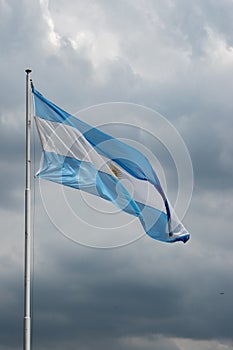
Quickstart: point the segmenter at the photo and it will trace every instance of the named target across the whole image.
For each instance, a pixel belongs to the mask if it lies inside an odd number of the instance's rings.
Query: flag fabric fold
[[[35,104],[35,119],[43,151],[43,163],[37,174],[40,178],[78,189],[100,197],[111,202],[121,210],[131,215],[138,217],[146,233],[153,238],[165,242],[186,241],[191,237],[179,220],[174,219],[174,215],[161,185],[159,179],[149,161],[141,152],[125,143],[82,121],[61,109],[42,95],[32,86]],[[164,210],[158,207],[158,203],[162,203]]]

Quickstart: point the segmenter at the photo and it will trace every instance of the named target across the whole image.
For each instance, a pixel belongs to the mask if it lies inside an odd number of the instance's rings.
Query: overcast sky
[[[0,350],[22,350],[23,328],[23,282],[25,155],[25,68],[31,67],[33,83],[40,92],[66,110],[73,113],[92,106],[108,102],[125,102],[126,104],[96,107],[80,114],[91,123],[105,124],[118,122],[118,127],[105,126],[106,130],[133,141],[135,136],[158,161],[158,167],[172,199],[175,192],[180,191],[184,198],[186,213],[182,221],[191,233],[191,240],[185,245],[179,243],[171,245],[156,241],[144,235],[133,243],[114,249],[91,248],[86,246],[113,246],[140,236],[142,230],[138,221],[128,222],[128,215],[104,214],[93,209],[107,208],[101,199],[83,198],[78,191],[64,191],[69,204],[76,212],[74,222],[66,216],[67,208],[60,197],[61,191],[56,184],[39,184],[38,180],[33,181],[33,291],[33,312],[32,332],[33,348],[37,350],[58,349],[96,349],[129,350],[134,349],[187,350],[233,350],[233,259],[232,255],[233,237],[233,160],[233,35],[233,0],[217,0],[85,0],[0,0],[0,42],[1,46],[0,65],[0,119],[1,193],[0,202],[1,224],[0,271]],[[194,181],[191,176],[187,154],[183,155],[178,145],[173,150],[174,158],[166,149],[172,134],[160,135],[158,129],[158,112],[174,126],[184,141],[192,161]],[[33,174],[37,170],[40,159],[40,147],[37,135],[33,130]],[[193,183],[194,189],[189,208],[187,198]],[[157,142],[160,137],[166,139],[164,147]],[[133,126],[127,129],[122,124],[124,120]],[[185,214],[181,202],[177,210]],[[80,241],[83,245],[75,243],[72,239]],[[153,133],[148,137],[145,130]],[[135,108],[133,104],[145,106]],[[183,180],[179,183],[179,174]],[[141,134],[138,127],[144,130]]]

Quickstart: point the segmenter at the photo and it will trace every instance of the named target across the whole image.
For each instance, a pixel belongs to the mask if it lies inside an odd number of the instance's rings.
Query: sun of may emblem
[[[110,163],[109,166],[111,170],[116,177],[120,179],[122,174],[121,173],[120,169],[114,164],[112,163]]]

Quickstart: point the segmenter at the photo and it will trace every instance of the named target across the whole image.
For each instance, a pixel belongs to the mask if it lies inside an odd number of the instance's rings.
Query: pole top
[[[32,70],[28,68],[24,71],[28,74],[29,74],[33,71]]]

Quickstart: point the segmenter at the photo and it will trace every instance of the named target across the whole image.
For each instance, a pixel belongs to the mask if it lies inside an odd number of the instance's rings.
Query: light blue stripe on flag
[[[84,191],[110,201],[114,203],[118,208],[130,214],[138,217],[141,216],[141,211],[134,200],[118,178],[97,170],[94,165],[88,162],[78,160],[74,158],[61,155],[51,152],[43,151],[43,166],[40,170],[39,177],[44,179],[64,185]]]

